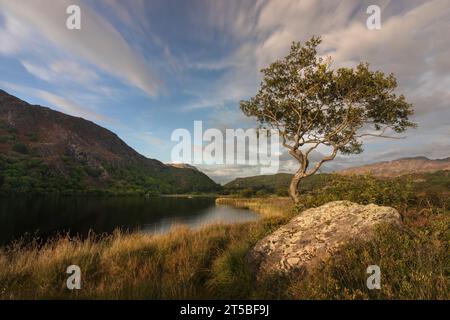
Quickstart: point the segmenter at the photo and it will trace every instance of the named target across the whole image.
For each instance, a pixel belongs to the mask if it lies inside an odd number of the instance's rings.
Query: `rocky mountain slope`
[[[31,192],[43,193],[54,192],[101,192],[107,190],[120,193],[174,193],[217,190],[218,185],[200,171],[191,168],[166,165],[156,160],[144,157],[131,148],[114,133],[87,120],[67,115],[44,107],[31,105],[5,92],[0,89],[0,193],[5,194]]]
[[[450,170],[450,158],[432,160],[425,157],[415,157],[411,158],[403,158],[391,161],[380,162],[357,167],[350,168],[337,172],[341,174],[354,174],[358,175],[367,174],[371,174],[377,177],[384,178],[395,177],[408,174],[413,174],[429,172],[434,172],[442,170]]]

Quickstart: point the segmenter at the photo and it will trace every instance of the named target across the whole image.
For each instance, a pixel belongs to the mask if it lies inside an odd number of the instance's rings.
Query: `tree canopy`
[[[318,55],[317,48],[321,41],[321,37],[313,37],[302,45],[300,42],[294,42],[288,55],[262,70],[263,78],[259,90],[255,96],[248,100],[240,103],[241,110],[248,116],[256,118],[261,127],[278,129],[284,146],[299,163],[299,168],[293,178],[290,188],[290,195],[296,203],[299,199],[298,186],[301,179],[316,173],[324,162],[333,160],[339,152],[346,154],[356,154],[363,151],[363,138],[367,136],[389,137],[393,134],[403,132],[408,128],[416,125],[408,119],[413,113],[413,105],[407,102],[404,96],[396,94],[397,80],[393,74],[386,74],[380,71],[370,71],[368,63],[360,63],[355,67],[333,69],[331,58]],[[310,167],[310,154],[321,145],[329,147],[330,153]]]

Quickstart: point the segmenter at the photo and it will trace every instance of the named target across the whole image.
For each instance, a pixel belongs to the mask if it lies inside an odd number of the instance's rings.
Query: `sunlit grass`
[[[37,299],[46,298],[57,299],[74,298],[115,299],[158,299],[207,298],[220,292],[215,288],[220,286],[218,279],[225,277],[228,270],[221,271],[221,262],[238,247],[242,252],[248,250],[259,238],[273,230],[282,223],[283,219],[270,219],[264,216],[261,221],[248,223],[229,225],[213,225],[204,227],[198,230],[191,230],[183,226],[177,226],[165,235],[154,235],[139,233],[129,234],[117,231],[112,235],[99,238],[92,236],[82,240],[61,236],[41,246],[37,243],[25,245],[18,243],[0,250],[0,297],[4,299]],[[72,264],[80,266],[82,273],[82,289],[71,291],[66,288],[66,268]]]
[[[177,226],[165,235],[116,232],[112,235],[99,238],[92,235],[84,240],[71,239],[65,236],[61,236],[43,245],[36,243],[25,245],[18,243],[7,248],[0,248],[0,298],[5,299],[174,299],[251,299],[255,298],[290,299],[449,299],[449,275],[450,271],[449,240],[449,211],[432,209],[409,210],[402,230],[394,229],[390,226],[380,227],[373,241],[350,243],[305,279],[286,276],[273,276],[257,282],[246,258],[247,253],[256,242],[288,221],[296,213],[288,198],[269,197],[246,199],[232,198],[218,199],[216,203],[251,209],[260,214],[262,218],[255,222],[227,225],[210,225],[197,230],[191,230],[183,226]],[[379,264],[382,269],[382,290],[369,291],[364,284],[367,278],[366,269],[369,264]],[[73,264],[80,266],[82,273],[81,290],[70,291],[66,287],[66,268]]]

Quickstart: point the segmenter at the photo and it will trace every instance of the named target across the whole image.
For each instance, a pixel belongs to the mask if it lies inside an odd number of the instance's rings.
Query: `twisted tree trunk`
[[[294,175],[291,181],[289,189],[289,194],[293,201],[296,206],[300,201],[300,194],[298,188],[300,180],[303,178],[303,172],[300,170],[294,174]]]

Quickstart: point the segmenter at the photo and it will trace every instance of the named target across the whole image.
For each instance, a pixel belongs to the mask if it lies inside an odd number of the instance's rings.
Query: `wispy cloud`
[[[23,43],[29,34],[29,31],[17,18],[7,15],[4,16],[3,26],[0,30],[0,54],[12,55],[18,52],[21,48]]]
[[[99,77],[96,72],[81,65],[75,62],[67,60],[60,60],[51,62],[49,65],[40,65],[26,60],[22,60],[21,63],[29,73],[38,78],[46,81],[55,83],[66,82],[73,82],[86,85],[93,84]]]
[[[167,141],[171,130],[181,127],[192,128],[192,120],[204,120],[205,127],[232,128],[256,126],[253,119],[245,119],[239,109],[239,101],[255,94],[261,79],[260,69],[287,53],[292,41],[304,41],[313,35],[323,35],[320,54],[333,56],[335,66],[353,66],[360,61],[370,62],[372,68],[395,73],[398,79],[399,89],[416,108],[414,119],[420,128],[407,132],[406,140],[368,140],[363,154],[340,158],[329,164],[329,169],[411,155],[447,156],[450,149],[448,124],[450,117],[450,42],[446,31],[450,29],[450,8],[447,0],[380,0],[382,25],[381,30],[371,31],[366,28],[367,6],[374,1],[284,0],[193,0],[188,2],[160,0],[144,1],[98,0],[30,0],[24,1],[0,0],[0,54],[7,62],[1,69],[0,79],[35,88],[24,95],[33,95],[68,112],[95,120],[102,112],[119,119],[112,129],[124,134],[130,143],[146,154],[168,161],[171,149],[160,141]],[[257,173],[259,168],[232,166],[206,169],[210,173],[224,179]],[[82,31],[70,31],[65,28],[67,4],[79,4],[82,10]],[[287,157],[280,166],[287,170],[294,170],[296,163]],[[119,127],[118,122],[126,123],[131,130]],[[16,60],[16,66],[8,62]]]
[[[110,74],[133,86],[140,88],[151,96],[157,96],[162,88],[162,84],[157,75],[151,70],[150,63],[143,57],[134,51],[118,31],[103,17],[99,15],[86,4],[79,1],[59,0],[61,1],[45,0],[11,1],[7,0],[0,0],[2,11],[8,23],[2,31],[3,37],[9,41],[7,49],[2,49],[3,53],[13,53],[19,50],[27,50],[27,46],[19,48],[19,42],[14,41],[14,22],[19,20],[30,25],[34,31],[40,34],[60,50],[76,55],[105,72]],[[68,30],[64,24],[67,18],[66,9],[71,4],[78,4],[82,9],[82,30]]]
[[[323,0],[250,1],[244,4],[232,1],[217,1],[208,3],[208,22],[212,28],[217,27],[227,35],[223,35],[235,48],[225,57],[219,57],[215,63],[198,61],[192,66],[215,71],[214,66],[224,71],[209,87],[207,92],[199,91],[199,99],[185,107],[189,110],[213,108],[212,116],[222,123],[227,121],[216,109],[234,100],[236,113],[239,99],[250,97],[256,92],[261,77],[259,70],[287,53],[292,41],[303,41],[314,35],[323,35],[323,42],[320,48],[321,54],[333,56],[334,66],[353,66],[363,60],[371,63],[372,68],[395,73],[398,79],[400,93],[405,93],[408,100],[414,104],[416,111],[415,121],[419,123],[419,129],[408,132],[406,139],[396,141],[372,139],[366,142],[366,151],[361,155],[336,159],[326,170],[333,170],[352,165],[411,155],[427,155],[431,157],[442,157],[448,155],[448,125],[444,123],[449,121],[450,69],[450,44],[446,30],[450,30],[450,8],[446,0],[416,1],[379,1],[382,11],[382,30],[370,31],[366,26],[368,1],[346,1],[332,2]],[[222,181],[237,174],[238,168],[207,169],[213,175],[218,175]],[[286,170],[294,171],[296,167],[296,162],[287,158],[280,166]],[[242,167],[241,177],[255,172],[254,168]],[[232,128],[237,123],[231,118],[227,125]]]
[[[63,111],[68,114],[98,121],[106,121],[107,118],[85,107],[83,107],[67,99],[51,93],[43,90],[37,90],[36,95],[50,103],[53,106]]]
[[[49,106],[70,115],[84,118],[90,120],[95,121],[106,122],[110,122],[110,119],[102,115],[87,107],[82,106],[77,103],[65,98],[58,95],[45,90],[36,89],[24,86],[6,82],[0,80],[0,85],[8,90],[10,90],[15,92],[34,96],[44,100],[49,104]]]

